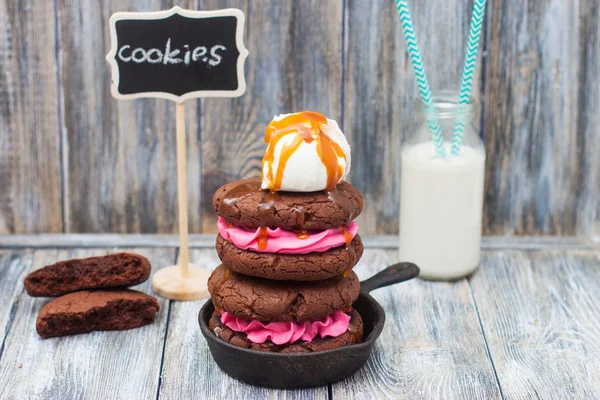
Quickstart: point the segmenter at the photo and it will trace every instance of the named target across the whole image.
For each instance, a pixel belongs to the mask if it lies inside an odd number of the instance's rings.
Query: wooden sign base
[[[182,268],[178,265],[161,268],[154,276],[152,282],[152,288],[158,295],[167,299],[185,301],[202,299],[209,296],[207,286],[207,282],[210,275],[209,271],[201,267],[189,266],[187,278],[182,276]]]

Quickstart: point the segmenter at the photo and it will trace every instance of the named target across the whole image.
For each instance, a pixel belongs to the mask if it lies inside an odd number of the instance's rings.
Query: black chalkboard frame
[[[106,58],[111,70],[111,93],[114,98],[121,100],[141,98],[162,98],[181,103],[192,98],[211,97],[240,97],[246,92],[246,84],[244,70],[244,64],[249,52],[243,42],[245,15],[240,9],[233,8],[210,11],[203,11],[189,10],[176,6],[168,10],[152,12],[115,12],[110,19],[110,28],[111,48]],[[172,93],[155,91],[124,94],[119,91],[120,73],[116,58],[118,44],[116,23],[121,20],[156,20],[168,18],[176,14],[187,18],[200,19],[231,16],[237,19],[235,39],[239,55],[237,61],[237,75],[238,87],[234,90],[201,90],[188,92],[178,96]]]

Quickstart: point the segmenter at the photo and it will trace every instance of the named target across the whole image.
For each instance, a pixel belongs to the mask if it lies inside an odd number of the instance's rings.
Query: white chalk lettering
[[[124,57],[123,52],[124,51],[128,49],[132,46],[126,45],[122,47],[121,48],[118,53],[118,57],[124,62],[128,62],[131,60],[131,56],[127,57]]]
[[[164,53],[163,64],[167,65],[168,64],[177,64],[182,62],[182,58],[176,58],[177,54],[178,56],[181,50],[177,49],[171,51],[170,47],[171,45],[171,39],[169,38],[166,44],[165,52]]]
[[[220,50],[226,51],[226,47],[225,47],[221,45],[216,45],[211,48],[211,49],[210,53],[213,58],[212,58],[208,61],[209,65],[213,66],[217,66],[221,62],[222,58],[222,56],[216,53],[219,49]]]
[[[203,56],[207,53],[207,51],[206,47],[202,46],[201,46],[194,48],[192,55],[192,59],[195,63],[197,61]]]
[[[187,65],[191,64],[190,63],[191,53],[189,49],[189,44],[188,46],[187,44],[183,46],[186,50],[184,57],[184,63]]]
[[[132,53],[131,57],[134,62],[139,63],[145,62],[147,58],[147,54],[145,50],[141,48],[136,48]],[[141,57],[137,57],[136,54],[141,54]]]
[[[149,63],[153,64],[157,64],[162,62],[163,57],[163,53],[158,49],[154,48],[150,50],[149,50],[146,55],[146,59]],[[157,58],[152,58],[152,54],[157,54]]]
[[[201,62],[206,63],[211,67],[219,65],[223,59],[223,52],[227,51],[226,47],[222,45],[215,45],[210,48],[210,52],[205,46],[198,46],[192,49],[189,44],[183,45],[181,49],[171,49],[171,38],[166,41],[164,52],[157,48],[146,49],[139,47],[132,50],[131,45],[124,45],[118,51],[117,56],[121,61],[127,63],[132,61],[139,64],[146,62],[152,64],[162,64],[167,65],[184,63],[185,65],[189,65],[193,62]],[[180,55],[184,57],[177,57]]]

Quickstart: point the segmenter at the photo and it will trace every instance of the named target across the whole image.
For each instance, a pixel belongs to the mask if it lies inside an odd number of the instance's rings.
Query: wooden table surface
[[[28,297],[21,283],[28,272],[58,260],[103,254],[123,250],[137,252],[150,258],[154,271],[175,262],[177,238],[172,236],[64,235],[33,236],[0,236],[0,399],[69,398],[104,399],[261,399],[265,398],[320,399],[441,398],[471,399],[519,398],[566,399],[600,398],[600,245],[592,240],[569,238],[485,238],[480,269],[470,278],[451,283],[416,280],[373,292],[387,313],[386,326],[367,365],[353,376],[331,385],[301,390],[274,390],[250,386],[228,377],[216,365],[199,330],[196,318],[203,301],[177,302],[160,299],[161,309],[154,324],[136,330],[121,332],[97,332],[85,335],[42,340],[35,333],[36,315],[48,299]],[[370,237],[365,240],[367,248],[356,270],[362,280],[397,260],[396,237]],[[191,260],[211,269],[219,265],[211,236],[191,236]],[[150,285],[147,281],[136,289],[150,293]]]

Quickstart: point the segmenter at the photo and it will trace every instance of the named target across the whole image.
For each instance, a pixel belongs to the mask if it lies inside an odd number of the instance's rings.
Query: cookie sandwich
[[[354,219],[362,212],[363,202],[360,191],[344,180],[349,173],[351,162],[350,148],[343,134],[335,121],[315,112],[299,112],[275,117],[266,129],[265,140],[267,145],[262,164],[262,176],[228,183],[218,189],[213,198],[213,205],[218,218],[217,252],[222,263],[211,275],[208,286],[215,309],[208,326],[220,339],[238,346],[264,351],[289,353],[325,350],[360,342],[363,330],[362,318],[351,306],[359,296],[360,286],[358,278],[352,270],[362,255],[363,247]]]

